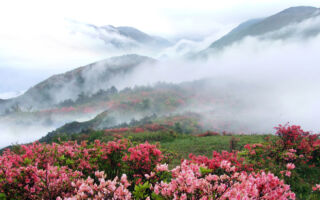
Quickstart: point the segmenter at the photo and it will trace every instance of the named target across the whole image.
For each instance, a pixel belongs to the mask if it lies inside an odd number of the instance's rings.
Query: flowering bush
[[[315,184],[317,185],[313,187],[313,191],[320,191],[320,184]]]
[[[136,147],[132,147],[128,149],[128,153],[123,159],[126,163],[130,169],[129,177],[130,176],[137,178],[137,183],[140,183],[145,174],[149,174],[156,166],[156,165],[160,163],[163,157],[162,152],[158,149],[157,149],[156,145],[152,145],[147,142],[146,143],[137,145]]]
[[[287,125],[283,126],[276,127],[276,128],[279,139],[271,141],[269,140],[262,144],[249,144],[245,145],[245,151],[239,154],[247,159],[245,160],[252,164],[255,170],[261,169],[270,171],[282,178],[297,192],[305,198],[309,196],[315,181],[319,180],[319,164],[320,166],[319,157],[319,146],[320,140],[318,134],[310,134],[310,132],[303,131],[300,126],[291,126]],[[305,181],[307,178],[308,182]]]
[[[150,172],[161,160],[163,155],[155,146],[148,143],[138,145],[137,147],[131,147],[126,140],[111,141],[107,143],[101,143],[98,139],[94,143],[89,145],[85,141],[80,144],[73,142],[67,142],[60,144],[48,144],[34,143],[30,145],[23,145],[19,148],[13,151],[7,149],[0,157],[0,193],[4,194],[9,199],[53,199],[57,197],[67,197],[74,194],[73,198],[80,199],[85,197],[72,192],[76,190],[83,193],[79,185],[87,183],[88,187],[95,186],[92,182],[90,178],[83,180],[84,178],[96,175],[96,178],[100,180],[100,188],[107,182],[112,187],[116,184],[120,189],[111,190],[109,195],[114,195],[118,197],[114,199],[123,199],[121,195],[124,191],[129,199],[130,195],[126,193],[129,182],[122,182],[126,180],[122,174],[127,173],[132,177],[141,177],[142,174]],[[119,184],[116,177],[123,176]],[[99,195],[99,190],[90,195],[94,197],[96,193]],[[95,173],[98,170],[103,171],[104,174]],[[72,181],[77,185],[71,185]]]
[[[26,199],[36,199],[40,197],[44,199],[52,199],[56,198],[61,195],[65,195],[72,190],[71,182],[82,176],[82,173],[78,171],[74,172],[66,167],[59,168],[55,166],[48,166],[46,170],[39,169],[35,166],[22,166],[18,167],[10,167],[2,168],[0,175],[2,181],[0,181],[0,192],[4,193],[8,199],[19,199],[22,197]]]
[[[225,174],[219,176],[211,171],[201,167],[199,164],[190,163],[185,161],[179,166],[172,170],[172,180],[169,182],[164,182],[156,183],[154,187],[153,186],[154,195],[166,199],[224,199],[295,199],[295,194],[290,191],[290,186],[285,184],[271,173],[266,174],[265,172],[248,174],[244,172],[239,173],[235,171],[235,167],[228,161],[224,160],[220,162],[220,169],[226,172]]]
[[[212,159],[210,159],[205,156],[196,156],[191,154],[189,155],[190,161],[190,162],[205,166],[209,169],[210,169],[214,170],[218,172],[220,170],[220,166],[222,161],[227,161],[231,163],[229,164],[232,164],[236,171],[252,171],[252,165],[246,164],[244,158],[239,158],[237,152],[232,152],[222,151],[222,153],[221,154],[215,151],[213,153]]]
[[[63,199],[70,200],[75,200],[96,199],[104,199],[123,200],[127,200],[131,199],[131,193],[128,189],[129,183],[125,174],[121,177],[120,182],[116,176],[113,180],[106,180],[106,176],[103,172],[95,171],[95,177],[99,180],[95,183],[94,179],[90,178],[78,180],[74,183],[72,181],[72,185],[75,189],[71,192],[64,196],[70,196]],[[61,200],[62,198],[58,196],[57,200]]]
[[[167,164],[162,163],[171,155],[166,155],[165,151],[161,152],[156,145],[146,142],[134,146],[131,142],[123,139],[106,143],[96,140],[92,144],[72,142],[46,144],[36,143],[25,145],[12,150],[6,150],[0,157],[0,199],[111,199],[154,199],[158,200],[175,199],[217,199],[221,200],[232,199],[295,199],[296,195],[291,190],[296,191],[298,199],[320,199],[319,173],[319,140],[318,135],[313,135],[303,131],[299,126],[287,127],[277,128],[279,139],[273,141],[267,140],[262,144],[246,144],[242,152],[235,151],[231,152],[223,151],[219,153],[214,151],[211,158],[189,154],[189,160],[183,160],[181,164],[170,170]]]

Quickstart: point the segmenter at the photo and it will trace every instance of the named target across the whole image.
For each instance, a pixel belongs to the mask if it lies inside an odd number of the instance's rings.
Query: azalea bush
[[[295,199],[295,194],[290,191],[290,186],[283,183],[284,181],[270,173],[266,174],[265,172],[256,173],[236,172],[235,168],[229,161],[223,160],[220,164],[220,170],[225,172],[224,174],[219,176],[212,171],[202,167],[200,165],[184,161],[182,164],[171,171],[173,178],[169,183],[161,181],[160,183],[156,183],[153,189],[153,197],[161,199],[200,199],[204,200],[211,199],[284,199]]]
[[[91,143],[83,142],[67,142],[47,144],[37,142],[32,144],[5,150],[0,157],[0,199],[68,199],[72,200],[89,199],[153,199],[158,200],[181,199],[225,200],[230,199],[277,199],[281,200],[290,199],[320,199],[319,140],[318,135],[303,131],[299,126],[281,126],[277,128],[278,138],[273,140],[266,139],[264,143],[250,144],[245,145],[243,151],[221,152],[213,151],[212,157],[190,154],[188,159],[182,159],[180,164],[169,168],[169,162],[173,156],[172,152],[161,151],[159,145],[146,142],[138,143],[124,139],[105,142],[98,140]]]
[[[319,155],[320,147],[320,142],[319,135],[304,131],[300,126],[294,125],[290,126],[287,124],[283,126],[281,125],[275,128],[277,130],[276,134],[279,136],[277,140],[270,140],[267,138],[265,143],[253,144],[249,144],[245,145],[245,151],[240,153],[246,160],[246,161],[252,165],[254,169],[265,170],[270,171],[282,178],[288,183],[297,194],[298,198],[306,199],[309,197],[315,196],[315,193],[312,193],[312,187],[320,180],[320,153]],[[318,195],[315,199],[320,199]]]
[[[117,177],[123,177],[123,174],[129,174],[132,182],[135,177],[143,177],[145,173],[150,173],[157,164],[161,162],[162,158],[165,157],[157,147],[148,143],[140,144],[135,147],[126,140],[111,141],[107,143],[103,143],[96,139],[95,143],[88,145],[85,141],[80,144],[76,142],[65,142],[61,144],[48,144],[34,143],[30,145],[24,145],[13,150],[6,150],[0,157],[0,194],[5,195],[9,199],[53,199],[59,197],[71,196],[75,190],[74,185],[76,183],[76,189],[80,194],[82,189],[77,187],[83,183],[88,185],[91,181],[90,177],[95,177],[100,180],[100,185],[105,183],[101,180],[113,180],[109,183],[113,185],[117,183]],[[105,173],[97,177],[97,171]],[[119,185],[120,188],[130,186],[126,184],[124,185]],[[122,200],[122,197],[117,198]]]
[[[103,199],[126,200],[130,200],[132,196],[131,192],[128,189],[129,183],[125,174],[122,176],[120,180],[116,177],[112,180],[107,180],[104,172],[97,171],[95,174],[95,178],[99,180],[95,181],[91,176],[86,179],[77,180],[76,182],[72,182],[72,186],[75,190],[72,190],[68,193],[64,195],[63,199],[70,200],[75,200],[98,199]],[[57,200],[62,200],[62,197],[57,197]]]

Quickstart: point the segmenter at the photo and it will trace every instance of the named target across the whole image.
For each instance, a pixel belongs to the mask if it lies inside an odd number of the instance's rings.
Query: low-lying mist
[[[6,147],[10,145],[20,144],[33,142],[37,140],[48,133],[56,128],[55,126],[49,126],[33,125],[29,126],[25,125],[19,125],[17,124],[11,125],[3,123],[4,124],[0,124],[1,133],[0,134],[0,149]]]
[[[198,60],[177,58],[161,59],[154,63],[143,64],[134,68],[130,73],[113,76],[108,82],[119,90],[141,86],[152,86],[160,82],[177,84],[206,79],[208,86],[194,89],[199,93],[207,94],[213,98],[218,94],[224,97],[225,102],[206,101],[201,103],[195,101],[186,107],[181,107],[178,112],[192,111],[202,114],[204,123],[220,123],[235,124],[225,131],[240,133],[273,133],[273,127],[279,124],[289,123],[301,125],[304,129],[316,132],[320,131],[320,125],[318,121],[320,117],[320,70],[319,66],[320,60],[319,54],[320,50],[320,36],[306,36],[301,30],[307,30],[311,23],[317,24],[319,20],[315,19],[298,25],[272,33],[273,36],[290,33],[290,37],[271,37],[267,35],[258,37],[248,37],[243,40],[225,48],[221,51],[215,50],[211,51],[207,60]],[[57,125],[29,125],[25,128],[19,125],[12,127],[8,124],[0,123],[0,148],[16,142],[22,143],[34,141],[59,126]]]
[[[95,117],[101,110],[94,113],[70,114],[59,114],[50,113],[46,114],[32,113],[16,113],[5,116],[0,116],[0,149],[10,145],[29,143],[38,140],[49,132],[50,132],[62,126],[66,123],[70,122],[75,121],[81,122],[89,120]]]
[[[261,39],[250,37],[225,49],[221,52],[213,53],[209,60],[205,62],[194,62],[179,60],[166,61],[157,63],[154,67],[146,66],[142,66],[136,69],[132,74],[128,75],[115,85],[120,88],[136,85],[151,85],[157,82],[163,82],[178,83],[206,78],[211,78],[212,84],[221,86],[221,90],[232,91],[230,98],[240,102],[244,107],[235,110],[233,107],[226,107],[220,108],[209,102],[207,106],[210,105],[216,111],[214,115],[205,114],[205,118],[213,118],[220,121],[227,121],[240,124],[247,128],[245,130],[253,133],[264,132],[271,132],[273,127],[280,123],[289,123],[302,125],[306,129],[316,131],[320,131],[320,124],[318,123],[320,107],[319,99],[320,81],[318,77],[320,73],[319,63],[320,59],[317,52],[320,52],[320,36],[308,39],[296,37],[286,40],[273,40]],[[196,110],[196,107],[189,108],[189,110]],[[236,132],[239,130],[227,130]]]

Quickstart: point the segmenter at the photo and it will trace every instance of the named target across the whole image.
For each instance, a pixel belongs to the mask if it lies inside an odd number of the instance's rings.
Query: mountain
[[[161,37],[155,36],[150,35],[139,30],[135,28],[127,26],[123,26],[117,27],[111,25],[101,26],[97,26],[90,24],[85,24],[77,22],[72,21],[73,29],[75,31],[90,37],[104,41],[105,45],[110,49],[122,51],[126,52],[131,51],[135,52],[137,50],[141,51],[148,50],[160,50],[168,47],[172,45],[171,42]]]
[[[124,27],[116,27],[116,28],[119,32],[122,35],[132,39],[140,43],[147,44],[157,47],[167,47],[171,45],[172,45],[172,43],[165,39],[161,37],[155,36],[151,36],[139,30],[132,27],[122,26]]]
[[[241,24],[230,32],[216,41],[211,44],[206,51],[211,50],[217,49],[216,50],[222,49],[228,46],[240,41],[246,37],[251,36],[257,37],[265,35],[265,34],[280,30],[283,28],[303,22],[305,20],[310,19],[314,17],[320,16],[320,8],[302,6],[298,7],[292,7],[284,10],[276,14],[266,18],[249,20]],[[320,28],[311,30],[307,35],[313,34],[317,34],[320,32]],[[280,35],[276,38],[284,38],[288,37],[288,33]]]
[[[102,99],[92,99],[84,104],[87,109],[96,110],[98,105],[102,105],[100,114],[87,120],[74,120],[63,125],[59,128],[49,133],[46,138],[51,138],[60,134],[77,134],[87,132],[92,129],[96,131],[106,129],[142,125],[146,123],[139,124],[138,122],[145,121],[146,118],[150,120],[149,116],[159,116],[152,118],[151,123],[166,124],[166,126],[174,127],[176,123],[180,123],[181,127],[187,132],[193,132],[189,126],[198,126],[201,121],[201,127],[207,130],[223,130],[227,128],[230,130],[237,130],[238,127],[244,128],[239,121],[234,120],[233,112],[241,112],[242,108],[247,106],[252,107],[252,104],[248,104],[236,98],[238,94],[244,92],[238,86],[238,84],[227,81],[224,78],[220,79],[217,78],[213,79],[205,79],[189,82],[184,82],[176,84],[161,83],[151,86],[138,86],[131,89],[127,88],[114,93],[110,93]],[[77,104],[68,112],[80,113],[76,111],[83,108],[81,104]],[[252,86],[248,84],[245,90],[250,91]],[[63,115],[69,114],[64,111]],[[195,115],[199,117],[191,117]]]
[[[11,106],[15,105],[15,106],[19,105],[19,109],[32,106],[34,108],[44,108],[48,106],[51,106],[67,99],[75,99],[79,95],[84,93],[89,95],[94,93],[101,89],[106,89],[112,87],[117,79],[133,70],[138,66],[142,64],[151,64],[155,62],[155,60],[151,58],[134,54],[119,56],[97,62],[81,67],[75,69],[62,74],[55,75],[47,79],[32,87],[19,97],[8,100],[4,103],[0,102],[3,106],[0,107],[0,112]]]
[[[102,129],[108,127],[115,126],[115,120],[113,117],[109,117],[108,115],[108,111],[106,111],[99,114],[98,114],[94,119],[83,122],[78,122],[76,121],[68,123],[59,128],[52,132],[48,133],[46,137],[42,138],[42,142],[47,140],[47,138],[51,138],[58,134],[66,133],[70,134],[79,133],[83,131],[91,130],[96,129]]]

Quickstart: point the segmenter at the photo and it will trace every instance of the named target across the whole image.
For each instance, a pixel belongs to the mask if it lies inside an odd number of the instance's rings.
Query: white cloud
[[[94,0],[90,1],[74,0],[63,1],[35,0],[26,1],[13,0],[0,2],[0,69],[11,68],[27,69],[35,73],[42,74],[42,69],[52,72],[51,74],[68,70],[112,56],[122,54],[105,45],[105,42],[94,37],[89,37],[86,33],[91,33],[91,30],[73,32],[74,26],[70,27],[70,23],[66,23],[66,18],[99,26],[111,24],[117,26],[132,26],[148,33],[175,38],[208,38],[215,39],[245,20],[252,18],[268,16],[291,6],[304,5],[318,6],[318,0],[285,0],[281,1],[271,0],[227,0],[223,1],[213,0],[200,0],[196,2],[192,1],[178,0],[172,1],[166,0],[160,1],[140,0],[134,1],[124,0],[114,1]],[[207,42],[203,40],[201,44],[190,41],[186,42],[192,50],[200,49]],[[167,54],[172,54],[175,49],[169,49]],[[47,77],[48,73],[42,75],[42,79]],[[147,53],[142,50],[135,53]],[[25,90],[32,85],[26,85]],[[5,78],[0,75],[0,80]]]
[[[216,111],[216,115],[209,115],[208,118],[213,118],[218,122],[227,122],[244,125],[246,131],[253,132],[271,132],[274,126],[288,122],[301,125],[307,130],[320,131],[320,127],[317,120],[320,116],[320,107],[319,98],[320,82],[318,76],[320,72],[318,65],[320,58],[316,52],[320,52],[320,36],[306,40],[298,37],[287,40],[261,40],[257,38],[249,37],[243,41],[235,44],[227,48],[222,52],[214,56],[206,63],[196,62],[196,63],[174,60],[162,62],[153,67],[147,66],[142,66],[136,69],[135,73],[123,78],[115,85],[121,88],[136,85],[143,85],[147,84],[151,85],[159,81],[163,82],[180,83],[180,82],[197,80],[203,78],[208,78],[212,79],[213,85],[219,85],[220,89],[230,96],[232,102],[238,103],[241,107],[234,107],[226,105],[211,105]],[[296,26],[299,28],[305,27],[309,22]],[[296,29],[297,33],[302,32]],[[234,129],[230,131],[240,131]],[[236,129],[240,128],[236,125]]]

